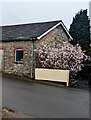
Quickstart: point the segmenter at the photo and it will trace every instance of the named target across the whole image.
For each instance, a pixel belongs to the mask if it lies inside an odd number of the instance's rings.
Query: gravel
[[[20,112],[15,112],[12,110],[8,110],[10,109],[3,108],[3,110],[0,110],[0,118],[2,115],[2,118],[34,118],[31,116],[29,116]]]

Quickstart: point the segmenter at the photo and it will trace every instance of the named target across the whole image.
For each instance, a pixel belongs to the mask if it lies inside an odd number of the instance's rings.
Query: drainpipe
[[[32,41],[32,51],[31,55],[32,53],[31,58],[31,79],[33,79],[33,71],[34,67],[33,69],[34,65],[34,41]]]
[[[35,72],[35,65],[34,67],[35,63],[34,64],[35,61],[35,52],[34,54],[35,50],[34,52],[35,46],[34,47],[36,38],[33,38],[32,41],[32,49],[31,62],[31,79],[34,79],[35,74],[34,76]]]

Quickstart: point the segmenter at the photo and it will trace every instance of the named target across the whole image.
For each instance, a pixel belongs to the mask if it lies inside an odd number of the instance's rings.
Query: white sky
[[[88,9],[89,11],[89,2],[88,0],[84,0],[79,2],[76,1],[78,0],[73,0],[73,3],[72,1],[71,3],[72,0],[69,1],[71,2],[67,2],[65,1],[67,0],[64,0],[64,2],[60,1],[62,2],[57,2],[50,0],[48,1],[50,2],[37,2],[34,0],[32,1],[34,2],[26,2],[30,0],[28,0],[21,2],[20,1],[22,0],[18,0],[18,2],[11,2],[8,0],[8,2],[5,1],[7,0],[3,0],[3,3],[0,4],[0,15],[2,19],[0,19],[0,25],[1,25],[18,24],[23,23],[40,22],[52,20],[61,20],[59,19],[63,20],[63,21],[68,28],[72,21],[73,16],[75,16],[75,15],[79,10],[84,9]],[[38,0],[40,1],[42,0]],[[45,0],[47,1],[49,0]],[[55,0],[57,1],[59,0]]]

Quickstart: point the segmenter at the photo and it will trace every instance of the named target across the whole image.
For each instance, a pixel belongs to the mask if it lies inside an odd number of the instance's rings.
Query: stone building
[[[63,22],[60,20],[56,21],[54,21],[38,23],[24,24],[19,25],[15,25],[1,26],[2,32],[2,36],[1,35],[0,38],[2,37],[2,42],[1,43],[3,47],[3,66],[2,70],[7,73],[13,73],[28,74],[32,77],[30,78],[34,78],[34,70],[36,66],[37,68],[36,61],[36,52],[40,45],[40,44],[42,41],[47,42],[55,42],[56,40],[59,41],[67,41],[72,39],[72,38],[69,33]]]

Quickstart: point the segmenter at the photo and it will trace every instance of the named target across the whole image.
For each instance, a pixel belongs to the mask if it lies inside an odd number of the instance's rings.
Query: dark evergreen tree
[[[90,50],[90,42],[91,44],[90,39],[90,22],[89,18],[87,14],[87,9],[85,10],[79,10],[81,11],[77,13],[73,19],[72,24],[71,23],[69,31],[72,37],[73,37],[73,41],[72,42],[74,45],[78,43],[79,43],[83,50],[86,50],[87,54]]]

